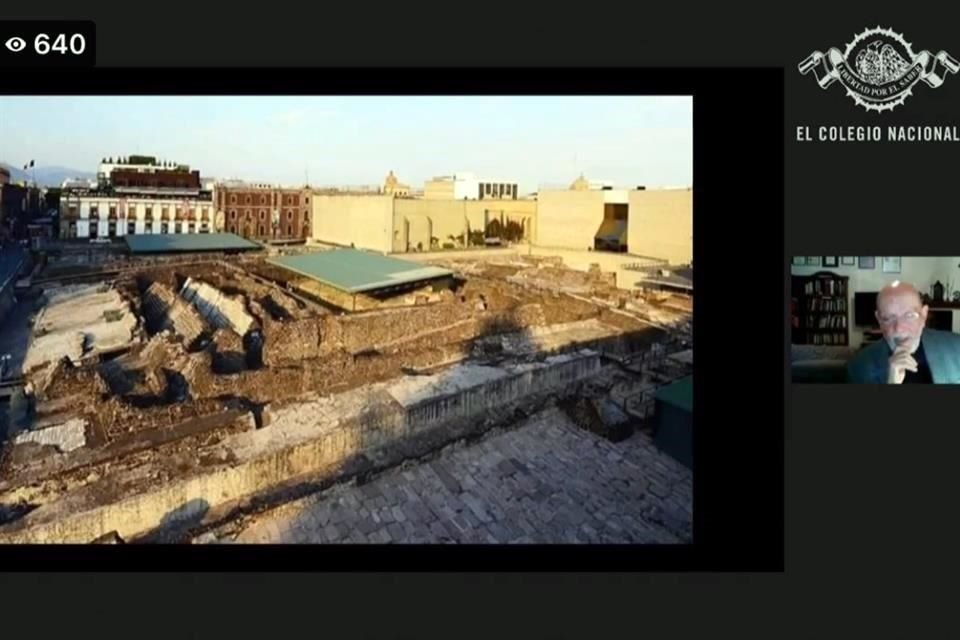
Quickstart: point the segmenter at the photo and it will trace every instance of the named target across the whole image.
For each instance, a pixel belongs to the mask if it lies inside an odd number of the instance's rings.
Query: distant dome
[[[571,184],[570,189],[579,191],[582,190],[589,190],[590,185],[588,180],[584,176],[581,172],[579,177]]]

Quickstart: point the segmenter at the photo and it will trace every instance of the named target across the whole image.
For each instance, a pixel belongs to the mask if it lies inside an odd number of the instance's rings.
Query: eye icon
[[[6,48],[12,52],[17,53],[25,49],[26,43],[24,39],[20,37],[15,36],[8,39],[5,43]]]

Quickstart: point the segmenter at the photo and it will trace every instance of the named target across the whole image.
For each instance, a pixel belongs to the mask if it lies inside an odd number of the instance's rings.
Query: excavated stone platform
[[[535,361],[488,366],[470,363],[461,364],[432,375],[409,376],[279,408],[266,407],[260,417],[261,428],[232,433],[205,450],[197,460],[155,459],[61,493],[18,519],[0,527],[0,543],[85,543],[114,531],[127,540],[166,528],[200,521],[208,510],[302,480],[333,478],[391,466],[483,429],[484,416],[572,391],[580,383],[601,371],[601,358],[595,351],[584,350]],[[0,495],[0,503],[12,503],[10,492]]]

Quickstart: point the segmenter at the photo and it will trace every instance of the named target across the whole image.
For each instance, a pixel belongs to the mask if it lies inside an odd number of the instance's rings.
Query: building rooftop
[[[691,375],[682,378],[668,385],[661,387],[656,393],[656,399],[661,402],[678,408],[687,412],[693,412],[693,376]]]
[[[444,277],[452,275],[452,271],[438,267],[429,266],[354,249],[338,249],[308,254],[270,258],[268,262],[349,293],[363,292]]]
[[[133,253],[165,253],[188,252],[217,251],[245,251],[261,249],[261,245],[230,233],[219,233],[201,234],[141,234],[124,236],[129,250]]]

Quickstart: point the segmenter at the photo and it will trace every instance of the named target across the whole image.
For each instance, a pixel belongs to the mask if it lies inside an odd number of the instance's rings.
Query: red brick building
[[[256,240],[302,240],[310,237],[311,211],[311,189],[292,189],[246,185],[228,185],[218,184],[215,191],[215,206],[223,221],[223,231]]]

